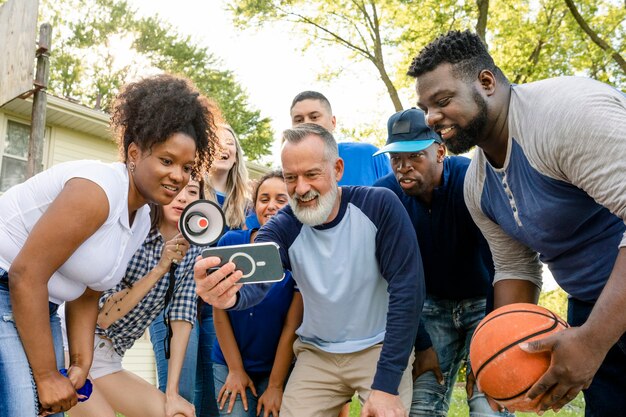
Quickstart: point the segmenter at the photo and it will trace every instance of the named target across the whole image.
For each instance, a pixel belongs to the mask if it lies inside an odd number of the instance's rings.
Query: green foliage
[[[560,288],[547,292],[541,292],[538,304],[552,311],[562,318],[562,319],[567,320],[567,294]]]
[[[282,21],[289,21],[308,41],[304,48],[332,46],[347,49],[352,60],[369,60],[374,66],[369,68],[381,77],[397,110],[396,100],[397,91],[409,86],[412,82],[405,75],[411,60],[428,42],[452,29],[474,29],[479,18],[479,11],[476,0],[423,0],[419,1],[389,0],[370,2],[361,0],[235,0],[231,8],[239,26],[252,27]],[[585,75],[613,84],[619,88],[626,88],[626,74],[611,55],[596,45],[574,19],[563,0],[503,0],[489,2],[486,39],[495,60],[513,82],[521,83],[561,75]],[[576,0],[576,4],[582,16],[599,37],[606,41],[621,56],[626,55],[626,8],[623,2],[616,0]],[[330,67],[321,69],[323,73],[339,73],[341,68]]]
[[[244,152],[249,160],[256,160],[270,153],[274,135],[268,118],[261,117],[260,111],[251,108],[247,93],[237,81],[232,71],[226,70],[218,59],[206,48],[195,43],[191,37],[181,35],[170,25],[155,17],[139,18],[127,1],[109,0],[42,0],[40,20],[50,21],[53,26],[53,49],[51,56],[50,91],[54,94],[73,99],[91,107],[108,109],[123,84],[144,74],[164,71],[185,76],[192,80],[202,92],[216,101],[223,113],[224,117],[239,135]],[[126,62],[117,54],[118,50],[127,50]],[[74,10],[82,10],[77,15]]]

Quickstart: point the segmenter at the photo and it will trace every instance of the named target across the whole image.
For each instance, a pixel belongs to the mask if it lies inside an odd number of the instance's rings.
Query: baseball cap
[[[396,113],[391,116],[388,121],[388,138],[385,146],[375,153],[373,155],[389,152],[418,152],[430,146],[435,142],[442,143],[441,137],[426,124],[424,112],[416,108],[411,108]]]

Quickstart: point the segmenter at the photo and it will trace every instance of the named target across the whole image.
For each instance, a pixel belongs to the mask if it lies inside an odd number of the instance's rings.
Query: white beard
[[[289,203],[296,218],[305,225],[314,226],[320,225],[326,222],[332,211],[338,194],[338,189],[336,181],[333,181],[330,191],[323,195],[314,190],[309,190],[305,195],[300,196],[296,193],[289,196]],[[299,207],[299,201],[302,198],[307,200],[318,196],[317,207]]]

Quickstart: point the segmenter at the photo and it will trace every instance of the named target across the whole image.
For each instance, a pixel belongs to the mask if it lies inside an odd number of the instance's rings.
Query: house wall
[[[85,159],[91,159],[100,160],[104,162],[114,162],[120,160],[116,142],[109,140],[96,137],[62,127],[52,127],[50,137],[48,157],[46,168],[60,163],[74,160]]]

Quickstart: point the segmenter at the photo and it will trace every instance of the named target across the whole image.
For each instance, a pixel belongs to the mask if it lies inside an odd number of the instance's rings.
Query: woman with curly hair
[[[209,166],[216,140],[213,116],[206,100],[187,80],[167,75],[160,75],[129,84],[119,96],[115,105],[112,122],[118,133],[122,162],[107,164],[95,161],[75,161],[57,165],[8,190],[0,198],[0,318],[0,400],[5,415],[30,417],[52,415],[69,409],[79,401],[76,390],[84,385],[92,360],[94,334],[101,292],[115,286],[123,277],[128,262],[144,240],[150,228],[148,202],[167,206],[186,185],[193,172],[201,172]],[[70,360],[66,378],[59,371],[63,364],[61,330],[56,308],[65,301]]]

